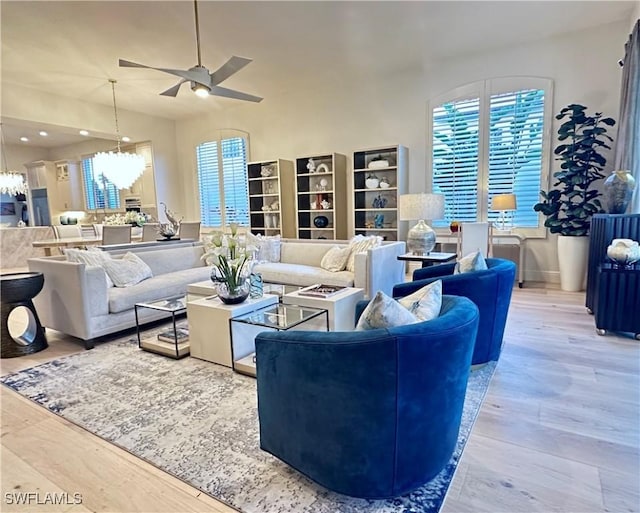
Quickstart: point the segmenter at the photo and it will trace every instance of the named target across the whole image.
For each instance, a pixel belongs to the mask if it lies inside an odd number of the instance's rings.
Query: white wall
[[[387,81],[352,83],[347,76],[339,88],[324,88],[320,72],[316,90],[299,92],[266,99],[259,104],[242,104],[223,112],[177,121],[178,156],[181,174],[185,176],[185,204],[188,217],[198,217],[197,188],[194,147],[199,143],[214,137],[218,128],[234,128],[249,131],[251,139],[251,161],[278,158],[293,159],[301,155],[334,152],[344,153],[350,160],[352,152],[359,149],[397,143],[409,146],[410,186],[412,192],[426,191],[429,178],[426,168],[426,112],[428,99],[455,87],[486,78],[522,75],[548,77],[555,81],[554,112],[570,103],[581,103],[589,107],[589,112],[601,111],[613,117],[617,117],[621,74],[617,61],[626,38],[628,20],[619,22],[536,42],[488,52],[439,63],[435,66],[390,77]],[[559,282],[555,236],[544,240],[529,241],[526,265],[526,280]],[[558,123],[553,126],[552,134],[556,134]]]
[[[95,133],[106,134],[113,134],[115,127],[113,108],[109,106],[79,101],[45,93],[24,87],[2,84],[2,115],[6,117],[67,127],[83,128]],[[120,130],[130,137],[132,141],[152,141],[157,200],[166,202],[175,211],[184,212],[184,194],[181,180],[178,170],[178,162],[176,148],[175,121],[167,119],[118,109],[118,115]],[[50,158],[70,158],[69,154],[63,156],[52,150]],[[93,148],[94,143],[88,141],[86,148]],[[115,143],[106,143],[105,148],[112,148]],[[76,150],[81,151],[86,146],[82,143]]]

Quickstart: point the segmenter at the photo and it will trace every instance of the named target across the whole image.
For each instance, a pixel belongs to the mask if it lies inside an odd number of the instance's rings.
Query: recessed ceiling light
[[[48,133],[45,131],[41,131],[40,130],[39,135],[44,137],[48,136]]]
[[[24,142],[28,142],[29,141],[28,137],[24,136],[22,136],[21,138],[20,136],[20,141]]]
[[[124,136],[120,139],[124,142],[130,142],[131,139],[127,136]]]
[[[83,129],[83,130],[78,131],[80,132],[78,133],[83,136],[87,136],[89,135],[89,131]]]

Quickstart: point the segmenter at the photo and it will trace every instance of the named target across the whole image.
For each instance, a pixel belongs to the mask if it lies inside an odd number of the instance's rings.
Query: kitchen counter
[[[33,248],[32,243],[39,240],[50,239],[55,237],[52,226],[39,226],[35,227],[26,227],[20,228],[14,227],[0,228],[0,269],[6,272],[11,269],[27,267],[27,259],[34,257],[41,257],[45,255],[44,248]]]

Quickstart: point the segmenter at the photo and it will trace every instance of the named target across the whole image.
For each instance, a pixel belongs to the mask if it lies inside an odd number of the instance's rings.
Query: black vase
[[[328,218],[325,216],[318,216],[314,218],[314,225],[318,228],[325,228],[328,226],[329,222]]]

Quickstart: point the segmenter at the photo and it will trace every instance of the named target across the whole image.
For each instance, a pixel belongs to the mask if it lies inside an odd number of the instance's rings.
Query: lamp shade
[[[517,203],[515,194],[500,194],[493,196],[491,206],[491,210],[508,211],[516,210]]]
[[[416,194],[408,194],[400,195],[399,200],[399,216],[400,220],[442,219],[444,216],[444,210],[445,198],[442,194],[422,193]]]

